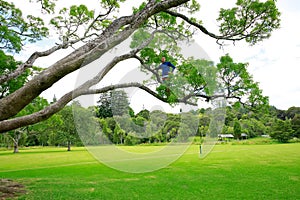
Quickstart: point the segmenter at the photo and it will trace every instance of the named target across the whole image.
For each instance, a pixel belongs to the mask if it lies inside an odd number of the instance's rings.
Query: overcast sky
[[[300,69],[300,27],[298,26],[300,17],[300,6],[299,1],[293,0],[277,0],[277,6],[281,13],[281,28],[273,32],[271,38],[264,41],[252,47],[242,42],[236,44],[235,46],[225,47],[224,51],[218,49],[217,45],[214,44],[214,41],[199,36],[199,43],[202,43],[211,58],[215,61],[224,53],[229,53],[233,57],[234,61],[245,62],[249,62],[249,70],[253,76],[255,81],[259,82],[264,94],[270,98],[270,104],[275,106],[280,109],[287,109],[292,106],[300,106],[300,83],[299,79]],[[218,4],[224,7],[229,6],[231,1],[222,1],[214,0],[212,1],[201,1],[202,11],[200,12],[201,18],[206,26],[213,30],[216,27],[214,19],[217,17],[207,17],[216,12],[209,12]]]
[[[296,0],[278,0],[277,5],[282,14],[281,19],[281,28],[273,32],[271,38],[251,47],[243,42],[237,42],[235,45],[231,44],[220,49],[214,40],[200,33],[195,36],[195,43],[202,49],[203,53],[216,63],[222,55],[229,53],[235,62],[249,62],[249,72],[253,75],[255,81],[259,82],[264,95],[269,96],[270,104],[275,106],[279,109],[287,109],[292,106],[296,106],[300,107],[300,83],[299,79],[300,69],[300,28],[299,24],[300,14],[300,3]],[[218,15],[218,11],[220,7],[231,7],[236,2],[232,0],[220,1],[222,0],[199,0],[201,7],[198,18],[202,20],[204,25],[209,31],[217,33],[217,24],[216,19]],[[68,76],[42,94],[47,98],[51,98],[55,93],[58,98],[68,91],[72,89],[78,80],[78,73]],[[48,40],[27,46],[21,54],[15,56],[17,59],[24,60],[34,51],[41,51],[51,47],[56,38],[54,36]],[[38,60],[36,64],[40,66],[48,66],[68,53],[60,51],[45,59],[45,58]],[[35,7],[30,3],[30,6],[22,1],[12,1],[26,14],[39,11],[39,8]],[[126,6],[123,6],[124,10],[120,14],[130,14],[132,5],[137,5],[137,1],[127,0]],[[118,68],[116,72],[120,73],[136,73],[131,71],[138,67],[134,63],[130,66],[126,66],[126,72],[124,68]],[[83,1],[83,0],[70,1],[68,2],[78,4],[82,3],[93,9],[95,5],[96,0]],[[137,98],[132,98],[130,102],[140,108],[143,104],[148,109],[146,105]],[[65,4],[67,1],[60,1]]]

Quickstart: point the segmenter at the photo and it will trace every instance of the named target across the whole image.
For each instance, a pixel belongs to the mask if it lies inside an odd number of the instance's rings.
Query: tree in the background
[[[73,109],[72,106],[67,106],[59,112],[58,115],[60,115],[62,122],[60,125],[61,126],[56,127],[57,132],[56,135],[56,140],[54,140],[59,142],[59,143],[67,146],[67,151],[71,151],[71,145],[79,141],[80,141],[80,139],[77,132],[76,125],[73,113]]]
[[[240,122],[242,127],[242,131],[246,133],[247,134],[249,138],[260,136],[266,134],[268,134],[267,130],[266,132],[266,127],[261,121],[254,118],[251,118],[247,119],[242,119]]]
[[[10,138],[13,143],[14,149],[14,153],[18,153],[19,151],[19,146],[21,145],[28,145],[28,141],[30,138],[30,136],[33,136],[33,132],[31,132],[31,126],[26,126],[28,127],[19,128],[15,130],[7,132],[6,135],[7,133],[8,138]],[[17,116],[16,117],[28,115],[28,114],[33,113],[44,108],[49,105],[49,104],[46,99],[39,97],[38,97],[32,101],[32,102],[19,112]],[[20,142],[23,141],[23,143]]]
[[[116,144],[122,144],[124,143],[124,139],[126,136],[125,132],[120,126],[117,122],[114,130],[113,138],[113,142]]]
[[[115,129],[116,123],[116,122],[115,118],[107,118],[105,119],[107,123],[109,129],[113,131]]]
[[[298,107],[292,106],[294,107],[290,107],[286,112],[286,117],[289,119],[293,119],[296,114],[299,114],[300,116],[300,107]]]
[[[234,108],[232,106],[228,106],[227,105],[226,110],[225,125],[228,126],[232,125],[230,126],[232,126],[235,118],[237,118],[237,113],[236,113]]]
[[[111,107],[113,115],[114,116],[130,115],[129,114],[129,103],[128,99],[127,94],[124,90],[114,90],[112,91],[111,92]]]
[[[138,114],[137,112],[136,117],[139,116],[140,116],[147,120],[150,120],[150,111],[146,110],[148,109],[145,109],[141,110]]]
[[[112,117],[113,116],[111,106],[111,102],[110,93],[108,92],[100,95],[99,100],[97,102],[96,115],[97,117],[102,118]]]
[[[234,127],[230,126],[224,125],[222,131],[223,134],[230,134],[234,135]]]
[[[209,116],[203,111],[204,112],[200,112],[199,117],[198,115],[199,121],[198,127],[199,126],[197,134],[198,136],[202,137],[206,136],[207,131],[208,132],[210,121],[211,120]]]
[[[300,114],[300,107],[297,107],[293,106],[287,109],[288,110],[282,110],[278,109],[274,106],[270,108],[270,112],[271,112],[277,116],[277,118],[282,119],[280,120],[292,119],[296,116],[294,115]]]
[[[10,147],[10,141],[11,141],[6,134],[1,134],[0,137],[0,147],[5,147],[6,148]]]
[[[27,144],[25,145],[43,145],[47,143],[46,138],[47,140],[47,129],[53,129],[53,122],[56,123],[60,123],[54,120],[57,118],[53,115],[48,122],[43,121],[42,123],[29,126],[26,128]],[[49,105],[48,101],[42,97],[38,97],[34,100],[22,110],[19,114],[20,114],[24,116],[38,111],[43,109]],[[39,143],[41,139],[42,140],[41,143]]]
[[[285,121],[278,119],[276,119],[274,125],[273,123],[272,129],[270,134],[271,138],[278,140],[280,142],[285,143],[289,141],[293,136],[293,132],[294,132],[292,128],[291,121],[289,120],[285,120]]]
[[[101,127],[101,133],[108,139],[101,142],[103,143],[107,143],[105,142],[113,141],[113,134],[112,136],[113,131],[109,128],[108,124],[107,119],[99,119],[100,129]]]
[[[240,139],[242,131],[241,125],[239,121],[237,120],[239,119],[235,119],[234,122],[233,130],[234,134],[234,137],[238,139]]]
[[[208,113],[208,114],[210,117],[209,131],[208,132],[209,136],[213,138],[217,138],[218,136],[222,131],[224,125],[226,113],[225,114],[224,108],[221,107],[213,110],[211,110]]]
[[[142,134],[146,133],[145,132],[145,127],[147,123],[147,120],[141,116],[137,115],[139,116],[137,116],[133,118],[132,119],[131,127],[130,127],[132,131],[136,132],[138,134],[142,137],[144,136]]]
[[[140,139],[136,136],[134,132],[129,132],[125,138],[124,143],[126,145],[135,145],[140,143]]]
[[[44,146],[48,146],[49,144],[49,136],[51,135],[55,135],[56,133],[57,128],[61,126],[62,122],[61,116],[57,114],[55,114],[48,119],[39,123],[33,125],[28,127],[29,132],[28,134],[27,145],[30,146],[38,146],[36,145]]]
[[[53,43],[53,47],[32,54],[25,62],[21,64],[12,72],[8,71],[0,75],[0,85],[4,84],[26,72],[27,69],[31,69],[36,60],[42,57],[49,56],[55,52],[73,48],[73,51],[36,75],[23,86],[12,94],[0,99],[0,133],[37,123],[48,118],[61,110],[71,101],[81,95],[104,93],[118,88],[135,87],[142,89],[161,101],[174,104],[180,102],[189,103],[195,105],[195,95],[208,101],[217,97],[220,91],[212,91],[211,84],[203,81],[200,75],[203,68],[196,65],[192,61],[192,66],[188,66],[194,76],[185,79],[183,77],[186,72],[185,67],[180,68],[179,65],[188,63],[188,59],[183,58],[180,54],[177,42],[192,38],[197,30],[217,41],[222,46],[222,42],[230,41],[234,42],[243,40],[253,45],[269,37],[274,30],[280,27],[280,13],[275,5],[276,1],[270,0],[265,1],[239,0],[233,8],[221,9],[217,19],[220,33],[213,33],[205,28],[196,12],[201,8],[196,0],[170,0],[158,1],[152,0],[145,2],[133,9],[133,13],[126,16],[119,16],[118,11],[123,8],[121,4],[125,0],[103,1],[99,2],[101,12],[97,14],[95,10],[90,10],[84,5],[78,5],[56,11],[54,1],[41,1],[43,10],[52,15],[48,25],[39,18],[31,15],[26,18],[11,3],[1,0],[1,5],[6,5],[1,13],[1,33],[4,44],[1,48],[18,52],[25,43],[20,41],[33,42],[48,36],[48,26],[58,32],[57,40]],[[103,69],[91,79],[70,91],[42,110],[20,117],[12,118],[44,91],[67,75],[102,57],[106,53],[131,36],[132,38],[131,51],[117,55],[107,62]],[[162,55],[167,57],[178,66],[179,72],[174,79],[174,85],[181,84],[182,87],[176,87],[169,96],[165,97],[145,83],[130,82],[111,85],[98,88],[98,83],[103,80],[116,65],[122,61],[129,59],[136,59],[141,63],[143,70],[153,74],[152,80],[161,83],[159,75],[153,68],[157,66]],[[248,98],[247,102],[252,106],[260,105],[266,102],[257,86],[245,72],[243,65],[235,64],[226,56],[218,67],[218,75],[224,78],[222,84],[227,90],[221,95],[229,99],[235,98],[241,100],[244,95]],[[216,70],[207,70],[202,73],[210,73]],[[15,18],[18,23],[9,23],[14,21]],[[12,16],[13,12],[19,15]],[[232,82],[230,78],[235,78]]]
[[[187,142],[190,137],[192,137],[196,136],[198,129],[199,125],[198,127],[199,119],[197,113],[187,112],[185,113],[181,113],[180,116],[180,126],[178,130],[178,134],[176,138],[178,141],[183,142]]]
[[[21,140],[25,141],[27,136],[25,130],[26,132],[26,128],[20,128],[15,130],[7,132],[7,137],[12,141],[13,145],[13,153],[17,153],[19,152],[19,148],[21,141]]]
[[[285,110],[277,110],[276,108],[276,113],[278,118],[282,120],[285,120],[287,118],[287,114]]]
[[[96,116],[100,118],[104,118],[116,116],[121,116],[125,114],[129,114],[133,110],[130,110],[128,98],[126,92],[123,90],[113,90],[106,93],[101,94],[98,101],[97,102],[98,104],[96,112]]]
[[[205,137],[208,132],[209,128],[208,126],[200,126],[198,130],[198,134],[197,135],[201,137],[199,138],[201,138]]]
[[[294,131],[294,135],[295,137],[300,138],[300,114],[296,114],[291,121],[292,127],[292,128]]]
[[[135,114],[134,110],[130,107],[129,108],[129,115],[130,117],[134,117],[135,115]]]
[[[89,108],[85,108],[81,106],[79,102],[75,101],[76,102],[73,102],[71,106],[72,108],[74,122],[77,134],[75,136],[74,144],[78,146],[81,146],[83,142],[86,145],[94,145],[99,143],[99,139],[102,139],[101,133],[99,129],[99,119],[95,117]]]
[[[164,137],[170,139],[176,137],[178,135],[178,131],[180,127],[181,118],[180,115],[173,114],[169,114],[168,113],[167,118],[161,132]]]

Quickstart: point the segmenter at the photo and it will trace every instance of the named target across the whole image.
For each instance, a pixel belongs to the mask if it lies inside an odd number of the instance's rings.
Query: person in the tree
[[[173,73],[175,69],[175,67],[171,62],[167,62],[165,57],[162,57],[161,60],[162,64],[156,69],[162,69],[162,80],[164,83],[167,79],[168,81],[169,73]],[[172,69],[172,70],[170,69],[171,67]]]

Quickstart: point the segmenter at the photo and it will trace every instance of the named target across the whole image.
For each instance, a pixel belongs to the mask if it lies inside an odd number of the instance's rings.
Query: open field
[[[18,198],[23,199],[149,199],[300,199],[300,143],[293,144],[251,145],[216,145],[211,153],[204,159],[199,159],[199,146],[194,145],[190,147],[182,157],[167,167],[157,171],[137,174],[121,172],[110,168],[98,162],[83,148],[73,148],[72,152],[67,152],[65,148],[38,148],[21,150],[19,154],[13,154],[9,151],[0,151],[0,179],[11,179],[24,185],[28,193]],[[149,151],[149,146],[138,146],[142,152],[144,147]],[[152,145],[153,150],[161,147]]]

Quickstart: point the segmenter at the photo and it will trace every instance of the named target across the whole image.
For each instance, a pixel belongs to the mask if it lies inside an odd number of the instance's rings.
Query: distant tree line
[[[169,142],[175,139],[179,140],[186,141],[192,136],[204,137],[214,130],[209,128],[212,116],[210,108],[184,113],[190,120],[186,123],[182,118],[182,113],[175,114],[167,113],[157,110],[151,111],[144,109],[135,114],[133,109],[129,105],[128,97],[123,90],[115,90],[100,95],[97,105],[87,108],[82,107],[78,102],[74,102],[47,120],[42,122],[12,131],[0,135],[0,147],[14,147],[14,152],[18,152],[18,146],[64,146],[71,151],[71,145],[78,146],[84,145],[82,139],[88,145],[94,145],[98,144],[100,140],[110,142],[115,144],[134,145],[144,143],[158,143]],[[281,142],[287,142],[293,138],[300,138],[300,107],[292,107],[287,110],[279,110],[274,107],[269,107],[269,111],[252,111],[242,107],[226,106],[226,112],[225,123],[220,133],[225,134],[232,134],[236,139],[240,138],[242,133],[248,134],[248,138],[252,138],[267,135]],[[44,99],[39,97],[23,109],[22,114],[30,113],[43,108],[54,102],[57,98],[53,97],[53,102],[49,103]],[[78,133],[78,129],[86,134],[86,138],[81,138]],[[198,127],[191,129],[191,123]],[[77,118],[78,119],[74,119],[74,112]],[[193,118],[195,122],[191,122]]]

